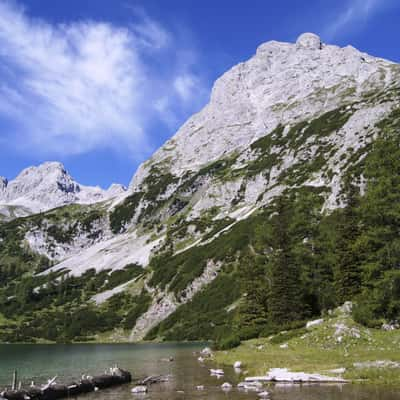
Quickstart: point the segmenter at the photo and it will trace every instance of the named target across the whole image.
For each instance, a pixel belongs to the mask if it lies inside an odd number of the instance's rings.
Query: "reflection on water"
[[[100,374],[107,368],[115,364],[132,372],[135,378],[140,379],[150,375],[172,375],[169,382],[151,386],[148,394],[139,396],[131,394],[132,384],[83,396],[88,400],[134,399],[165,400],[201,399],[222,400],[258,399],[257,394],[240,392],[235,387],[229,392],[222,392],[220,385],[225,382],[237,383],[241,377],[236,374],[232,368],[225,368],[226,376],[220,379],[210,376],[208,366],[199,363],[193,353],[201,349],[202,345],[190,344],[154,344],[132,345],[123,344],[107,345],[81,344],[77,345],[0,345],[0,387],[10,383],[13,370],[18,369],[19,375],[24,382],[43,382],[57,374],[62,382],[68,382],[78,378],[83,374]],[[394,390],[356,385],[311,386],[278,386],[268,388],[272,400],[399,400],[400,393]],[[199,385],[204,385],[204,390],[200,391],[195,388]],[[162,361],[169,357],[173,357],[173,362]]]

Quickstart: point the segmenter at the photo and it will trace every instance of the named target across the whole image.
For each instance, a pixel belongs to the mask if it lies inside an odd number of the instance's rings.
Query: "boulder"
[[[148,390],[147,386],[141,385],[140,386],[136,386],[130,390],[134,394],[140,394],[147,393],[148,391]]]

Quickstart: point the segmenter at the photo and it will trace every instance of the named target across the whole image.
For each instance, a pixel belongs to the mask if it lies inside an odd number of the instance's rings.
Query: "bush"
[[[265,327],[260,325],[252,325],[254,326],[249,326],[240,328],[239,332],[239,336],[241,340],[247,340],[260,337],[262,332]]]
[[[216,342],[214,346],[216,350],[229,350],[238,347],[241,343],[241,341],[238,335],[232,334],[232,335],[220,339]]]
[[[375,310],[373,305],[366,301],[360,298],[353,306],[352,311],[352,315],[354,320],[358,323],[367,327],[372,328],[378,328],[383,324],[383,320],[376,318]]]

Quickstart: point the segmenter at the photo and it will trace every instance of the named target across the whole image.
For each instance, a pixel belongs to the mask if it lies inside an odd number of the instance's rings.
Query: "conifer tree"
[[[361,284],[360,257],[355,248],[355,244],[359,234],[357,210],[359,193],[355,185],[350,184],[348,190],[346,207],[344,208],[342,218],[338,228],[338,233],[337,254],[338,264],[335,273],[335,283],[338,303],[342,303],[355,297],[354,296],[360,292]]]
[[[291,246],[290,225],[291,213],[290,200],[288,196],[284,194],[277,199],[276,206],[276,213],[271,217],[271,222],[273,233],[273,253],[270,259],[269,266],[270,278],[271,276],[268,304],[270,320],[275,325],[279,325],[286,324],[301,319],[303,312],[303,307],[301,297],[301,291],[300,272],[294,262],[291,252]]]
[[[241,339],[246,339],[258,336],[267,323],[268,318],[267,313],[267,281],[265,265],[263,258],[246,256],[242,260],[240,267],[241,288],[242,298],[237,310],[235,321],[236,329]]]

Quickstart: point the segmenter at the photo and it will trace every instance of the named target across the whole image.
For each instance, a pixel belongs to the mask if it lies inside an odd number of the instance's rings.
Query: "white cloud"
[[[177,93],[183,101],[187,101],[191,99],[196,93],[196,89],[200,86],[195,76],[187,73],[176,77],[174,81],[174,88]]]
[[[108,23],[81,21],[60,25],[52,25],[45,21],[30,18],[24,10],[13,3],[0,0],[0,119],[6,119],[13,122],[13,138],[20,147],[42,153],[76,154],[85,152],[101,147],[122,148],[139,157],[150,151],[151,141],[145,134],[151,120],[164,117],[165,108],[193,107],[198,98],[196,93],[190,93],[190,79],[200,86],[202,81],[190,73],[190,64],[182,76],[181,67],[173,68],[161,79],[157,77],[157,70],[149,64],[149,53],[155,58],[160,49],[168,50],[163,56],[172,57],[176,49],[170,46],[172,35],[159,24],[143,13],[140,19],[129,27],[121,27]],[[154,105],[165,99],[164,111]],[[184,82],[176,89],[176,81],[180,81],[183,75]],[[166,96],[172,92],[176,95]]]
[[[348,30],[355,30],[359,28],[361,24],[365,24],[373,15],[391,2],[391,0],[348,0],[345,8],[329,22],[326,28],[324,36],[328,41]]]

